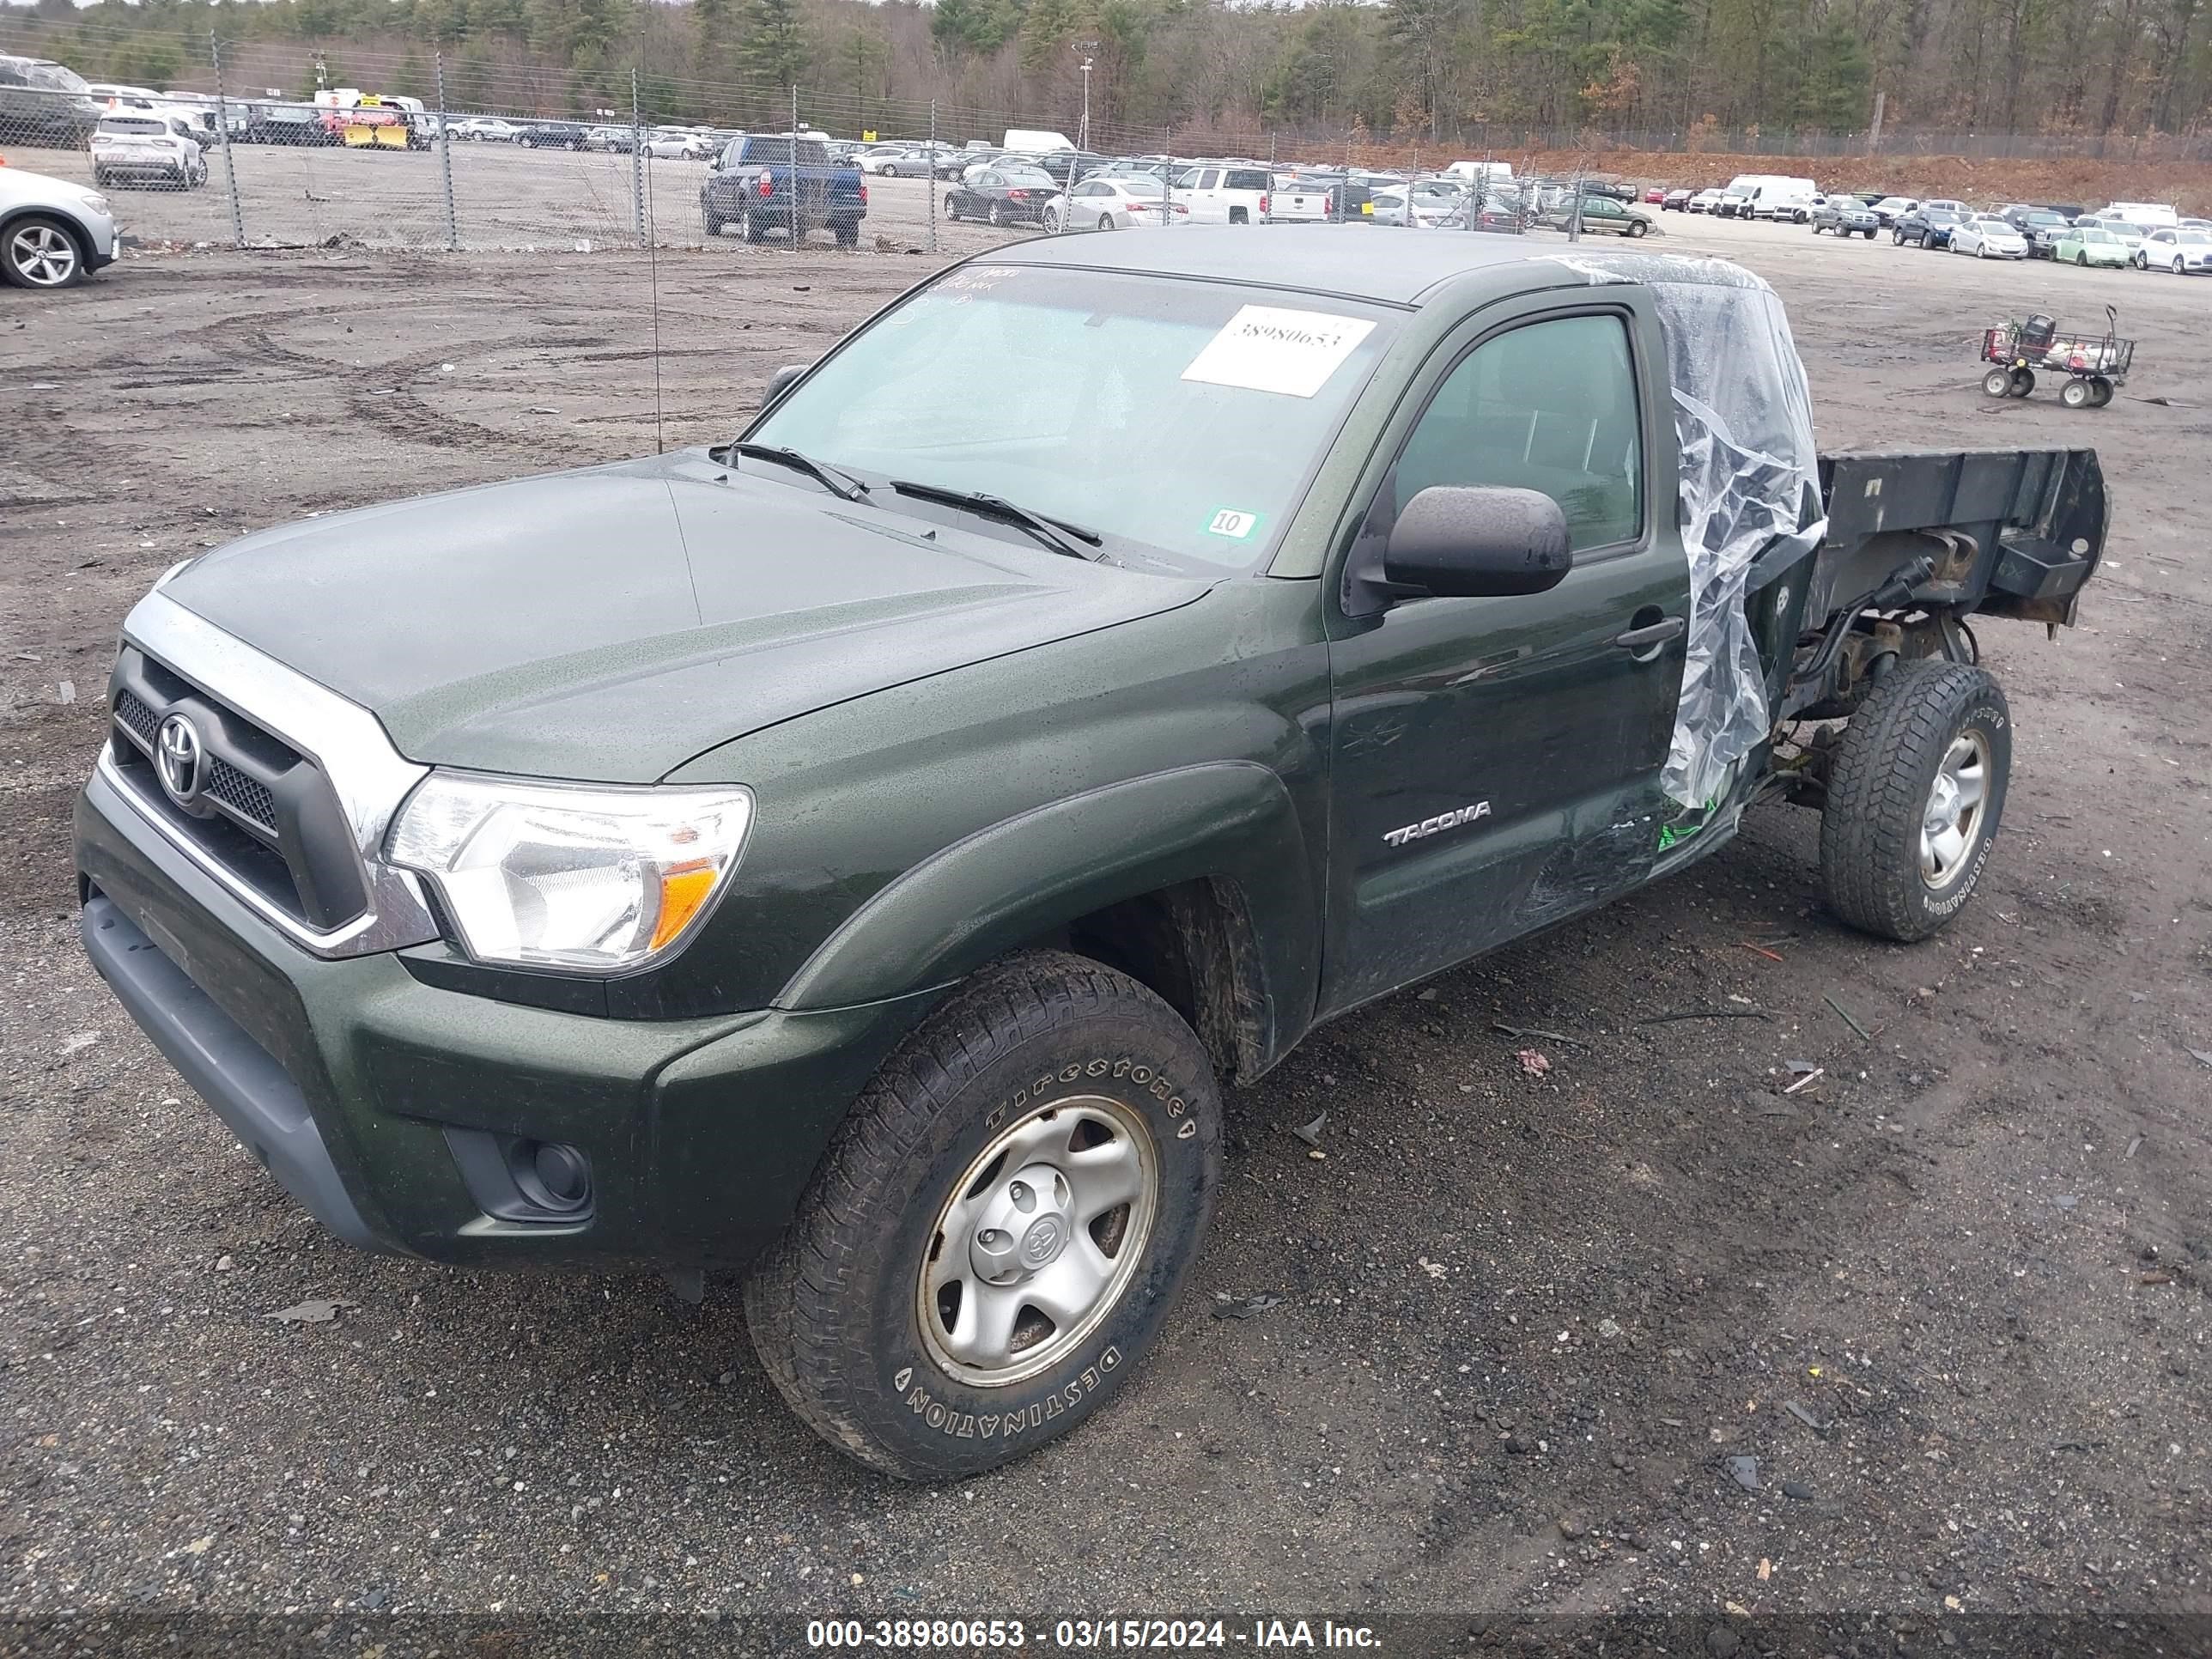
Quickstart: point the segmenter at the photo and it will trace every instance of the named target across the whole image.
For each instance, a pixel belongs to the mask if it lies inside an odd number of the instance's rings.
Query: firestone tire
[[[1994,398],[2002,398],[2012,395],[2012,373],[2002,367],[1990,368],[1983,377],[1982,388],[1985,395]]]
[[[784,1238],[745,1286],[747,1322],[765,1370],[794,1411],[835,1446],[879,1472],[916,1481],[961,1479],[1026,1454],[1088,1418],[1111,1397],[1154,1340],[1199,1245],[1220,1176],[1220,1108],[1209,1060],[1194,1032],[1165,1002],[1128,977],[1090,960],[1057,952],[1029,952],[979,971],[901,1044],[858,1101]],[[1053,1164],[1088,1182],[1081,1159],[1124,1143],[1115,1155],[1139,1169],[1114,1237],[1115,1211],[1085,1220],[1082,1189],[1060,1204],[1049,1237],[1042,1220],[999,1218],[998,1208],[1036,1193],[1036,1167]],[[946,1350],[980,1331],[997,1293],[965,1265],[996,1244],[1018,1304],[1000,1381],[988,1364],[964,1377]],[[1023,1297],[1065,1263],[1086,1274],[1105,1261],[1104,1290],[1065,1327],[1036,1333],[1038,1309]],[[1060,1250],[1032,1273],[1022,1265],[1064,1237]],[[959,1325],[973,1294],[977,1324]]]
[[[2000,826],[2009,772],[2011,731],[2008,705],[1996,678],[1978,666],[1923,658],[1899,663],[1874,684],[1846,726],[1832,765],[1821,823],[1820,864],[1825,900],[1838,918],[1863,932],[1904,943],[1924,939],[1948,923],[1972,896]],[[1939,825],[1945,821],[1960,839],[1951,843]]]
[[[2072,377],[2060,390],[2060,400],[2063,405],[2069,410],[2084,408],[2091,405],[2094,398],[2094,390],[2086,380]]]

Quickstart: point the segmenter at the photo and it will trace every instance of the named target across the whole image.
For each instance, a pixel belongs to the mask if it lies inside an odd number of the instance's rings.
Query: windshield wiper
[[[848,501],[860,501],[867,492],[867,486],[848,474],[817,461],[794,448],[738,441],[727,446],[730,455],[773,461],[806,474],[834,495]]]
[[[1073,523],[1041,515],[995,495],[963,491],[924,483],[891,479],[891,488],[898,493],[947,505],[963,507],[1016,525],[1054,550],[1080,559],[1097,560],[1103,554],[1085,551],[1076,541],[1098,547],[1103,540],[1099,532]]]

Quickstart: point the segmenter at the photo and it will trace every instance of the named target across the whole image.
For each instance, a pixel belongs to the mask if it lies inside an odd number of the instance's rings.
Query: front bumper
[[[800,1013],[767,1011],[666,1023],[614,1020],[511,1005],[428,985],[410,973],[403,951],[331,961],[301,951],[189,861],[97,774],[76,803],[75,834],[87,951],[134,1020],[280,1183],[335,1235],[361,1247],[461,1265],[742,1267],[782,1231],[850,1103],[895,1043],[935,1000],[931,992],[858,1008]],[[572,1218],[516,1219],[488,1195],[476,1147],[544,1141],[578,1148],[592,1170],[589,1210]]]

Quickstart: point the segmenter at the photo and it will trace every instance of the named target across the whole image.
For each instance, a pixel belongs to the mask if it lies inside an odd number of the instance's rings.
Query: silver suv
[[[10,167],[0,167],[0,279],[13,286],[55,289],[79,283],[90,271],[112,263],[118,228],[106,198],[76,183]]]

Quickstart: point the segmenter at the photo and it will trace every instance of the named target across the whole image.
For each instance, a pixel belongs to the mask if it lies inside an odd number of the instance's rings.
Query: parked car
[[[602,125],[587,129],[580,145],[580,149],[607,153],[630,154],[635,149],[639,130],[628,125]]]
[[[2136,251],[2135,262],[2139,270],[2158,269],[2179,275],[2212,271],[2212,234],[2202,229],[2179,228],[2152,230]]]
[[[0,52],[0,135],[10,143],[73,149],[84,144],[100,117],[106,112],[104,103],[91,94],[87,82],[64,64],[46,59]]]
[[[840,246],[855,246],[867,206],[867,188],[857,167],[832,166],[822,139],[783,134],[749,133],[732,141],[701,186],[700,199],[704,228],[709,237],[718,236],[726,226],[735,225],[746,241],[756,243],[779,231],[796,243],[814,228],[827,228]]]
[[[103,116],[95,125],[88,143],[94,186],[103,189],[122,181],[156,182],[179,190],[197,188],[206,184],[210,173],[204,151],[196,139],[179,131],[173,120],[149,114],[125,113]]]
[[[1640,240],[1658,228],[1655,216],[1638,205],[1622,203],[1610,197],[1585,195],[1580,198],[1581,229],[1585,233],[1606,232]],[[1540,222],[1555,229],[1567,230],[1576,212],[1575,198],[1571,198],[1541,215]]]
[[[1954,229],[1966,222],[1966,215],[1943,206],[1924,205],[1894,219],[1891,225],[1894,244],[1900,246],[1909,243],[1929,249],[1945,247]]]
[[[452,135],[456,138],[472,142],[514,143],[523,130],[521,124],[501,118],[477,116],[463,118],[454,123]]]
[[[1731,188],[1722,191],[1711,210],[1715,216],[1723,218],[1749,218],[1752,198],[1749,192]]]
[[[895,159],[902,158],[915,153],[904,143],[880,143],[860,150],[851,163],[865,174],[882,175],[886,164]]]
[[[1372,216],[1376,224],[1418,228],[1437,228],[1450,222],[1461,210],[1466,192],[1454,181],[1424,180],[1413,185],[1402,184],[1370,190]]]
[[[1661,204],[1663,210],[1689,211],[1689,205],[1695,192],[1686,187],[1680,187],[1665,191]]]
[[[324,118],[325,112],[312,105],[297,103],[254,104],[248,108],[243,142],[289,147],[314,147],[335,144],[340,140]]]
[[[1686,210],[1691,214],[1716,214],[1724,192],[1716,187],[1696,191],[1685,204]]]
[[[591,128],[581,123],[561,120],[539,120],[520,125],[512,141],[521,145],[539,149],[582,149]]]
[[[1225,227],[1154,238],[1032,239],[942,271],[775,389],[738,441],[372,507],[250,535],[167,573],[122,621],[100,748],[71,820],[81,945],[130,1022],[337,1239],[467,1267],[744,1273],[745,1327],[772,1385],[833,1444],[882,1474],[950,1482],[1008,1462],[1091,1417],[1153,1353],[1224,1176],[1224,1087],[1262,1077],[1325,1021],[1721,855],[1751,811],[1818,811],[1818,879],[1832,913],[1875,939],[1925,939],[1972,902],[2001,830],[2015,737],[2004,690],[1960,624],[2071,623],[2108,535],[2102,475],[2088,447],[1818,456],[1807,380],[1771,289],[1745,270],[1609,253],[1603,310],[1571,266],[1449,236],[1394,240],[1388,259],[1348,257],[1341,226],[1255,237]],[[507,1290],[476,1277],[477,1314],[471,1372],[501,1364]],[[1649,477],[1682,423],[1758,437],[1755,453],[1703,441],[1680,477]],[[2019,751],[2056,769],[2081,745],[2047,729]],[[1194,1343],[1153,1395],[1210,1385]],[[1726,539],[1688,557],[1677,500]],[[585,1358],[614,1333],[579,1314],[562,1334]],[[1833,723],[1820,745],[1785,746],[1807,716]],[[1775,536],[1820,500],[1819,532]],[[1732,586],[1759,555],[1757,605]],[[1708,690],[1682,707],[1687,661]]]
[[[1173,199],[1188,207],[1191,223],[1255,224],[1269,216],[1271,176],[1264,166],[1206,163],[1183,170],[1174,180]]]
[[[2063,216],[2050,210],[2029,206],[2021,210],[2008,210],[2005,216],[2026,240],[2030,258],[2048,258],[2056,241],[2067,229],[2069,222]]]
[[[1642,199],[1646,204],[1660,206],[1663,210],[1669,191],[1664,185],[1656,185],[1647,188],[1644,192]]]
[[[1948,243],[1952,252],[1979,258],[2026,259],[2030,252],[2027,238],[2008,221],[1996,214],[1977,214],[1954,227]]]
[[[720,149],[708,134],[691,130],[659,129],[647,135],[646,145],[647,155],[659,159],[702,161],[712,159]],[[830,160],[825,146],[820,150],[825,163]]]
[[[55,179],[26,167],[0,167],[0,281],[19,288],[72,288],[115,258],[115,213],[106,197],[68,179]]]
[[[1845,239],[1856,234],[1871,240],[1880,229],[1880,222],[1873,210],[1852,195],[1831,194],[1811,213],[1810,222],[1814,235],[1826,230]]]
[[[1917,210],[1921,204],[1919,199],[1893,195],[1882,198],[1871,204],[1871,208],[1882,228],[1893,228],[1898,220]]]
[[[2076,222],[2053,246],[2053,258],[2057,262],[2081,266],[2100,266],[2123,269],[2131,263],[2132,249],[2113,233],[2099,224]]]
[[[1368,187],[1341,173],[1303,169],[1276,174],[1271,193],[1271,218],[1277,222],[1344,222],[1370,220]]]
[[[1186,222],[1189,215],[1188,204],[1181,201],[1167,202],[1164,182],[1152,177],[1093,178],[1081,180],[1065,193],[1064,200],[1065,223],[1068,228],[1107,230]],[[1048,228],[1060,228],[1060,210],[1055,210],[1048,222]]]
[[[2149,233],[2148,228],[2140,225],[2098,215],[2085,215],[2075,222],[2076,226],[2092,226],[2104,229],[2122,246],[2130,264]]]
[[[1045,223],[1047,212],[1061,200],[1059,183],[1040,167],[1001,162],[985,167],[971,179],[964,179],[947,191],[944,205],[946,216],[950,220],[980,219],[994,226]]]

